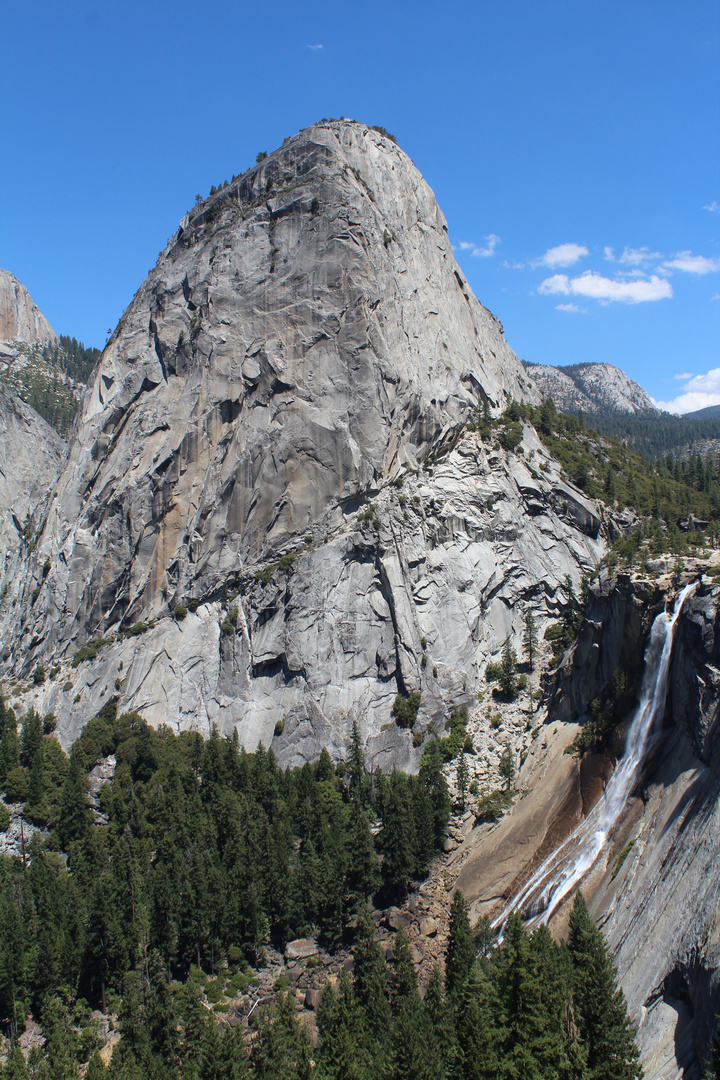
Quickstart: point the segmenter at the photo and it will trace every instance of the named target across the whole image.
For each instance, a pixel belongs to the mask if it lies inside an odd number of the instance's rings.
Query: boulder
[[[286,943],[284,954],[286,961],[296,961],[305,959],[318,953],[318,948],[317,941],[313,939],[297,939]],[[288,977],[292,972],[288,971]]]

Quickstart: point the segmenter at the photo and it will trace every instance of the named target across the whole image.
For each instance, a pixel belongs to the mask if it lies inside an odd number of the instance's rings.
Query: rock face
[[[582,884],[591,912],[608,937],[633,1019],[637,1022],[646,1080],[680,1075],[699,1080],[720,1005],[720,926],[717,919],[720,891],[717,838],[720,833],[720,714],[720,588],[705,577],[686,601],[676,628],[665,717],[638,789],[629,800],[608,847]],[[588,755],[579,769],[576,758],[562,753],[578,729],[571,714],[582,720],[590,701],[608,688],[614,669],[634,671],[643,653],[650,625],[673,587],[669,576],[655,581],[606,578],[593,597],[585,626],[572,654],[566,658],[546,727],[529,753],[518,781],[523,795],[511,814],[496,828],[479,835],[458,881],[476,915],[497,912],[499,898],[513,896],[519,884],[565,837],[602,794],[603,782],[622,748],[622,727],[608,753]],[[551,921],[551,928],[562,934],[568,913],[567,904]]]
[[[600,414],[626,413],[640,415],[657,415],[661,412],[653,403],[646,391],[620,369],[610,364],[587,363],[560,367],[526,364],[526,370],[544,397],[551,397],[559,411],[576,412],[580,410],[589,415]]]
[[[9,342],[20,341],[29,344],[56,339],[57,335],[32,299],[26,288],[10,272],[0,269],[0,342]]]
[[[51,499],[66,456],[66,444],[46,422],[28,405],[0,384],[0,591],[5,590],[5,607],[22,594],[22,577],[20,570],[28,556],[28,545],[36,536],[43,520],[43,513]]]
[[[72,694],[48,685],[38,706],[56,712],[65,743],[116,689],[121,709],[136,708],[152,723],[237,730],[246,747],[271,743],[284,763],[313,758],[323,746],[344,755],[352,719],[357,719],[371,756],[378,764],[412,766],[419,752],[390,715],[394,694],[422,691],[416,733],[443,722],[448,709],[471,699],[486,657],[498,653],[506,633],[519,633],[527,603],[543,623],[560,606],[565,573],[576,582],[604,551],[597,508],[561,476],[527,424],[519,450],[508,454],[465,428],[485,401],[496,416],[511,399],[540,401],[495,318],[477,302],[453,258],[446,225],[430,190],[405,154],[392,141],[358,123],[318,123],[189,213],[123,316],[90,386],[30,575],[49,557],[53,566],[34,605],[3,612],[3,632],[17,643],[25,673],[40,659],[67,663],[88,640],[113,639],[74,673]]]

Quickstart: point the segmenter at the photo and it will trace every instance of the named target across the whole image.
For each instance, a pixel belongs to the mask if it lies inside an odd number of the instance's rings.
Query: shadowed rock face
[[[575,579],[602,554],[597,509],[548,462],[541,475],[516,454],[505,455],[462,430],[485,399],[496,414],[510,399],[540,400],[493,316],[476,301],[454,259],[444,219],[427,184],[397,145],[361,124],[345,121],[314,125],[188,215],[121,319],[90,386],[37,557],[51,556],[53,569],[23,628],[7,625],[22,643],[26,668],[41,658],[68,659],[86,640],[157,619],[146,635],[109,646],[74,677],[84,684],[82,704],[52,700],[62,738],[68,741],[114,683],[122,659],[121,708],[137,708],[153,723],[237,729],[248,748],[272,741],[277,720],[285,724],[274,745],[284,762],[312,758],[324,745],[341,755],[353,716],[381,764],[413,764],[412,738],[392,724],[391,705],[396,692],[423,691],[419,725],[423,729],[472,696],[484,658],[499,649],[506,632],[520,629],[526,602],[543,618],[557,609],[566,572]],[[180,623],[169,618],[170,609],[195,599],[200,606]],[[296,559],[257,582],[254,574],[291,552]],[[540,462],[546,455],[529,427],[522,446]]]

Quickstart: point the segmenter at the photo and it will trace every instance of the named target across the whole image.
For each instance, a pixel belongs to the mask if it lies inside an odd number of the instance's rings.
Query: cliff
[[[342,755],[353,718],[378,762],[412,765],[418,753],[411,734],[395,726],[390,708],[396,693],[422,692],[415,744],[455,706],[471,700],[487,657],[497,653],[507,632],[519,633],[528,604],[542,623],[560,609],[566,573],[577,583],[604,550],[597,508],[561,476],[527,424],[520,445],[508,453],[466,428],[482,407],[497,415],[511,400],[540,401],[495,318],[476,300],[454,259],[443,217],[429,188],[402,150],[379,133],[351,121],[321,123],[299,134],[188,214],[120,320],[90,385],[33,564],[19,587],[24,602],[0,614],[4,636],[13,642],[13,670],[29,672],[38,660],[69,664],[82,645],[107,642],[72,673],[72,693],[49,686],[39,707],[55,711],[65,743],[117,687],[120,709],[138,708],[151,723],[237,731],[248,748],[271,742],[284,762],[314,757],[323,745]],[[52,567],[33,605],[29,601],[48,557]]]

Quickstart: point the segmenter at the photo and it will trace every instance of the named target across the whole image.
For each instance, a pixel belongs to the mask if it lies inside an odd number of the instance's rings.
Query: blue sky
[[[195,196],[248,167],[259,150],[269,150],[319,117],[344,115],[389,128],[431,184],[447,219],[457,256],[479,299],[501,319],[511,346],[527,361],[556,364],[604,360],[622,367],[658,400],[684,411],[720,400],[720,7],[715,0],[542,0],[320,3],[258,5],[220,0],[211,6],[161,0],[43,0],[12,4],[2,3],[3,38],[0,197],[0,265],[23,281],[56,330],[100,346]]]

